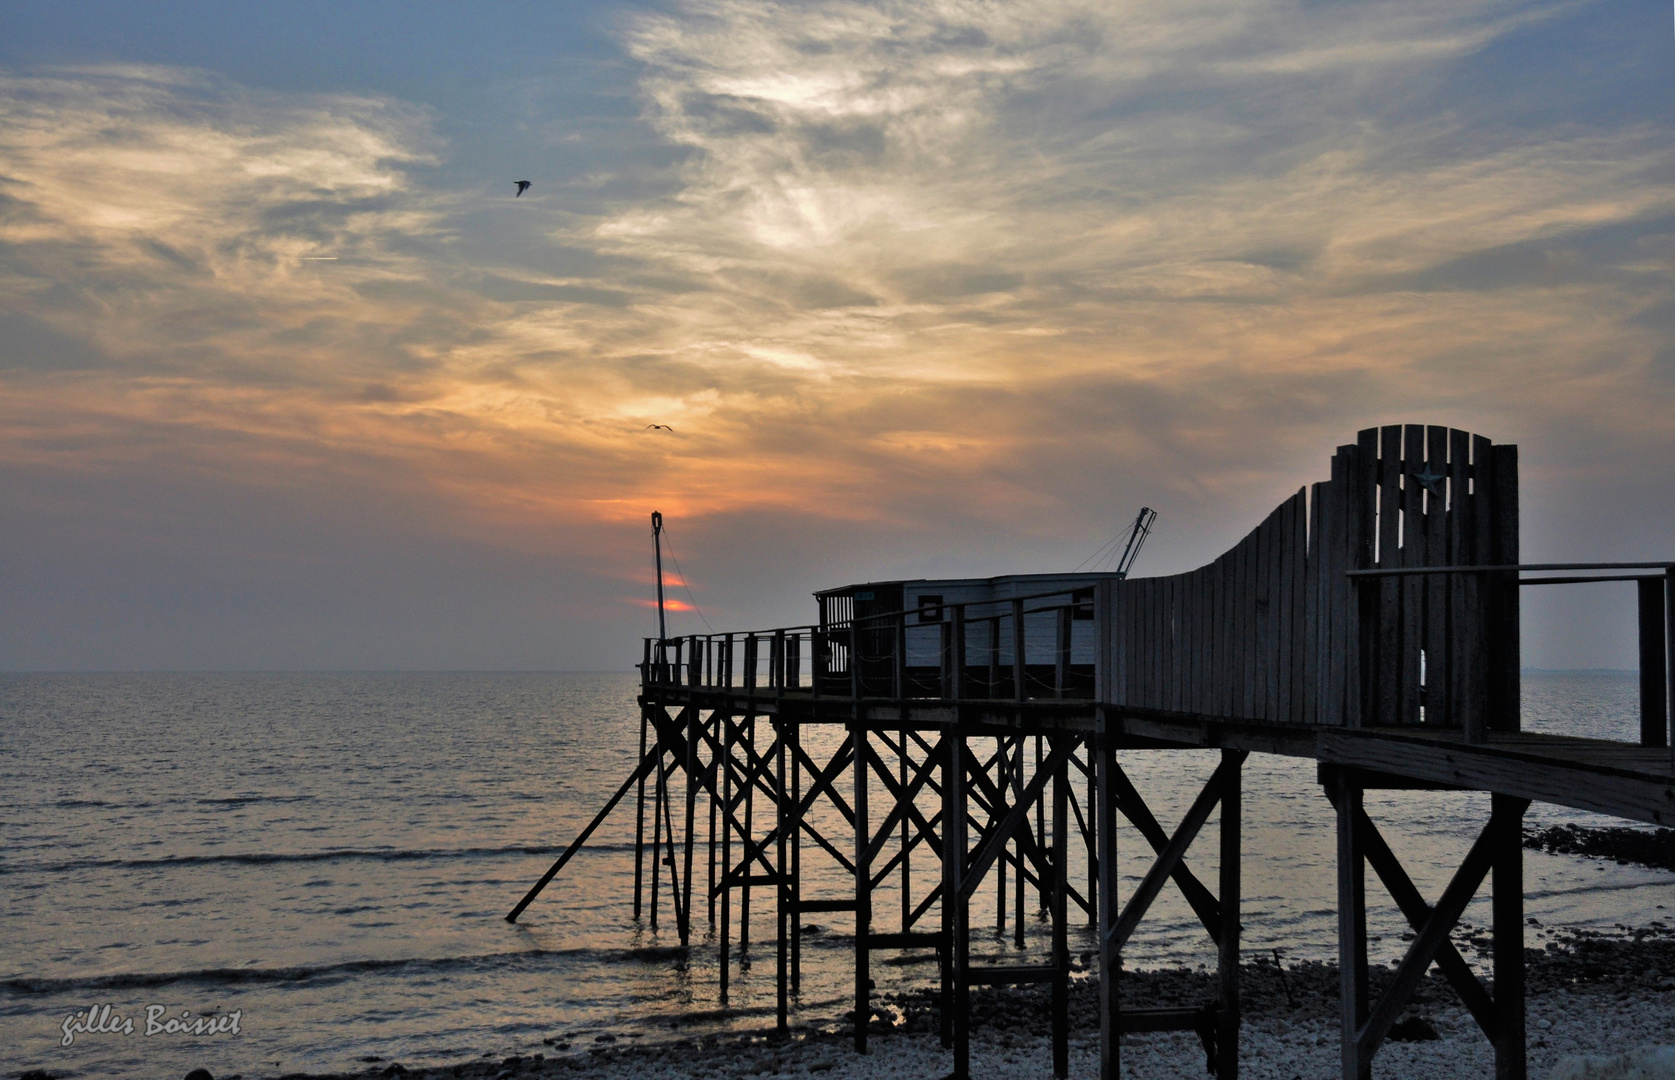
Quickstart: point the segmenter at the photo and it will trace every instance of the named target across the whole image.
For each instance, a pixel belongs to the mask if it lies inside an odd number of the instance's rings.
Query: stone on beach
[[[1549,1080],[1675,1080],[1675,1045],[1643,1048],[1609,1056],[1573,1056],[1560,1060],[1549,1074]]]

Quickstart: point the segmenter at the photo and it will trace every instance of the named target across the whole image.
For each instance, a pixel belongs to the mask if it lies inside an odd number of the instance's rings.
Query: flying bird
[[[662,430],[672,432],[673,434],[674,430],[671,426],[663,424],[648,424],[644,430]]]
[[[531,182],[527,180],[520,180],[514,182],[517,188],[517,192],[514,198],[519,197],[531,186]]]

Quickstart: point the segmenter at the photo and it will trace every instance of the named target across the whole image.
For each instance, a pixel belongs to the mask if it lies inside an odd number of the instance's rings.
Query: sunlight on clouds
[[[1457,3],[814,3],[702,0],[627,22],[622,46],[641,67],[642,107],[660,139],[685,151],[674,192],[620,199],[601,214],[538,218],[555,266],[467,265],[457,243],[466,196],[426,190],[414,168],[447,156],[423,112],[385,99],[259,95],[194,73],[110,69],[7,75],[0,83],[0,295],[77,363],[42,356],[1,370],[4,452],[16,461],[145,454],[172,438],[218,468],[261,453],[308,468],[383,468],[444,499],[485,534],[513,523],[638,520],[650,505],[693,518],[775,512],[920,529],[966,520],[975,534],[1046,536],[1103,522],[1112,500],[1174,498],[1176,515],[1217,520],[1262,511],[1359,424],[1429,418],[1515,440],[1561,416],[1571,439],[1610,429],[1649,447],[1668,446],[1670,328],[1644,318],[1670,295],[1672,262],[1632,237],[1637,222],[1667,234],[1675,160],[1667,124],[1645,115],[1601,128],[1512,131],[1459,111],[1403,110],[1404,92],[1566,8],[1505,2]],[[558,271],[560,249],[596,256],[597,275]]]

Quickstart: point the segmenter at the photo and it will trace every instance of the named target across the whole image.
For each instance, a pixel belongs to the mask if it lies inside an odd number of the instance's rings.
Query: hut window
[[[1094,619],[1094,589],[1090,587],[1073,590],[1071,595],[1073,619],[1080,621],[1090,621]]]
[[[920,608],[917,620],[921,623],[936,623],[941,622],[943,617],[941,607],[943,599],[941,594],[935,595],[918,595],[916,606]]]

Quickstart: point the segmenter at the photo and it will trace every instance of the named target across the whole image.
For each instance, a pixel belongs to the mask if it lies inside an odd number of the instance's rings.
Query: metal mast
[[[655,511],[650,515],[653,531],[656,568],[656,591],[659,626],[659,647],[667,640],[663,573],[661,561],[661,546],[660,539],[663,526],[662,514]]]

